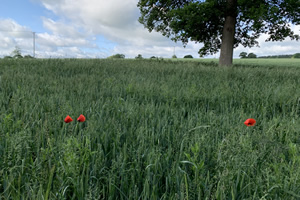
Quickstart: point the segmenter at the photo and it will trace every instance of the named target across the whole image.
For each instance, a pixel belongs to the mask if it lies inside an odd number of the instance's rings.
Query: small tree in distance
[[[185,55],[184,58],[193,58],[193,56],[191,55]]]
[[[248,58],[257,58],[257,55],[253,53],[249,53],[248,56]]]
[[[125,55],[123,54],[117,54],[113,55],[107,58],[119,58],[124,59],[125,57]]]
[[[245,52],[241,52],[239,56],[241,58],[247,58],[247,53]]]
[[[20,47],[16,46],[14,52],[13,50],[11,54],[13,58],[23,58],[22,54],[21,56],[21,51]]]
[[[139,55],[134,58],[136,59],[143,59],[142,55],[141,54],[137,54]]]

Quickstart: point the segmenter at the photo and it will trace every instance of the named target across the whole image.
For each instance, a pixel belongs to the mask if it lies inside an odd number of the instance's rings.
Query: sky
[[[128,58],[133,58],[140,54],[146,58],[153,56],[166,58],[170,58],[175,54],[179,59],[186,55],[191,55],[195,58],[199,58],[198,51],[203,45],[200,43],[189,42],[185,49],[180,41],[176,43],[156,32],[149,33],[138,21],[140,14],[137,6],[138,0],[9,0],[2,3],[0,7],[0,57],[9,56],[16,46],[20,48],[22,55],[32,55],[35,51],[35,56],[39,58],[104,58],[118,53],[123,54]],[[282,42],[264,42],[268,35],[262,35],[258,40],[260,47],[246,48],[239,46],[234,51],[234,57],[237,58],[241,52],[254,53],[260,56],[273,55],[292,54],[300,52],[300,42],[292,41],[288,38]],[[300,26],[292,26],[293,31],[300,34]],[[219,53],[213,55],[209,55],[204,58],[219,58]]]

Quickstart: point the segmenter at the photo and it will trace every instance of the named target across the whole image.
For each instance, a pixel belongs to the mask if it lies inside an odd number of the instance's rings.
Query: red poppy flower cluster
[[[248,119],[243,123],[247,126],[254,126],[256,122],[256,120],[252,118],[250,118]]]
[[[69,123],[73,121],[73,120],[68,114],[67,116],[64,120],[65,123]]]
[[[86,120],[85,116],[81,114],[77,119],[78,122],[84,122]],[[73,120],[68,114],[67,116],[64,120],[65,123],[69,123],[73,121]]]
[[[256,120],[252,118],[250,118],[248,119],[243,123],[247,126],[254,126],[256,122]],[[85,116],[81,114],[77,119],[78,122],[84,122],[86,120]],[[68,114],[67,116],[64,120],[65,123],[69,123],[73,121],[73,120]]]
[[[84,115],[81,114],[77,119],[78,122],[84,122],[86,120]]]

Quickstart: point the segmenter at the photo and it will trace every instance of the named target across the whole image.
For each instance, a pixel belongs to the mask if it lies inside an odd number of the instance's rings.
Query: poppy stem
[[[67,125],[65,127],[65,135],[63,136],[67,137],[68,136],[71,129],[71,127]]]
[[[67,134],[67,125],[65,123],[63,126],[63,132],[62,136],[65,137]]]
[[[79,132],[79,124],[78,122],[74,128],[74,134],[78,134]]]

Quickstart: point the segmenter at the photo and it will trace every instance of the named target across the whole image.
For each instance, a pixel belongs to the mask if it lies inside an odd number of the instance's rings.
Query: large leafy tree
[[[292,31],[291,25],[300,25],[300,0],[205,0],[139,0],[138,4],[141,14],[139,21],[150,31],[155,31],[160,32],[165,36],[170,37],[176,41],[182,41],[185,46],[190,41],[194,41],[204,43],[204,46],[199,51],[200,56],[209,54],[213,54],[221,50],[219,64],[222,66],[230,66],[232,63],[233,49],[239,45],[246,47],[252,47],[258,45],[257,39],[263,32],[269,35],[268,41],[282,41],[287,37],[298,40],[299,36]]]

